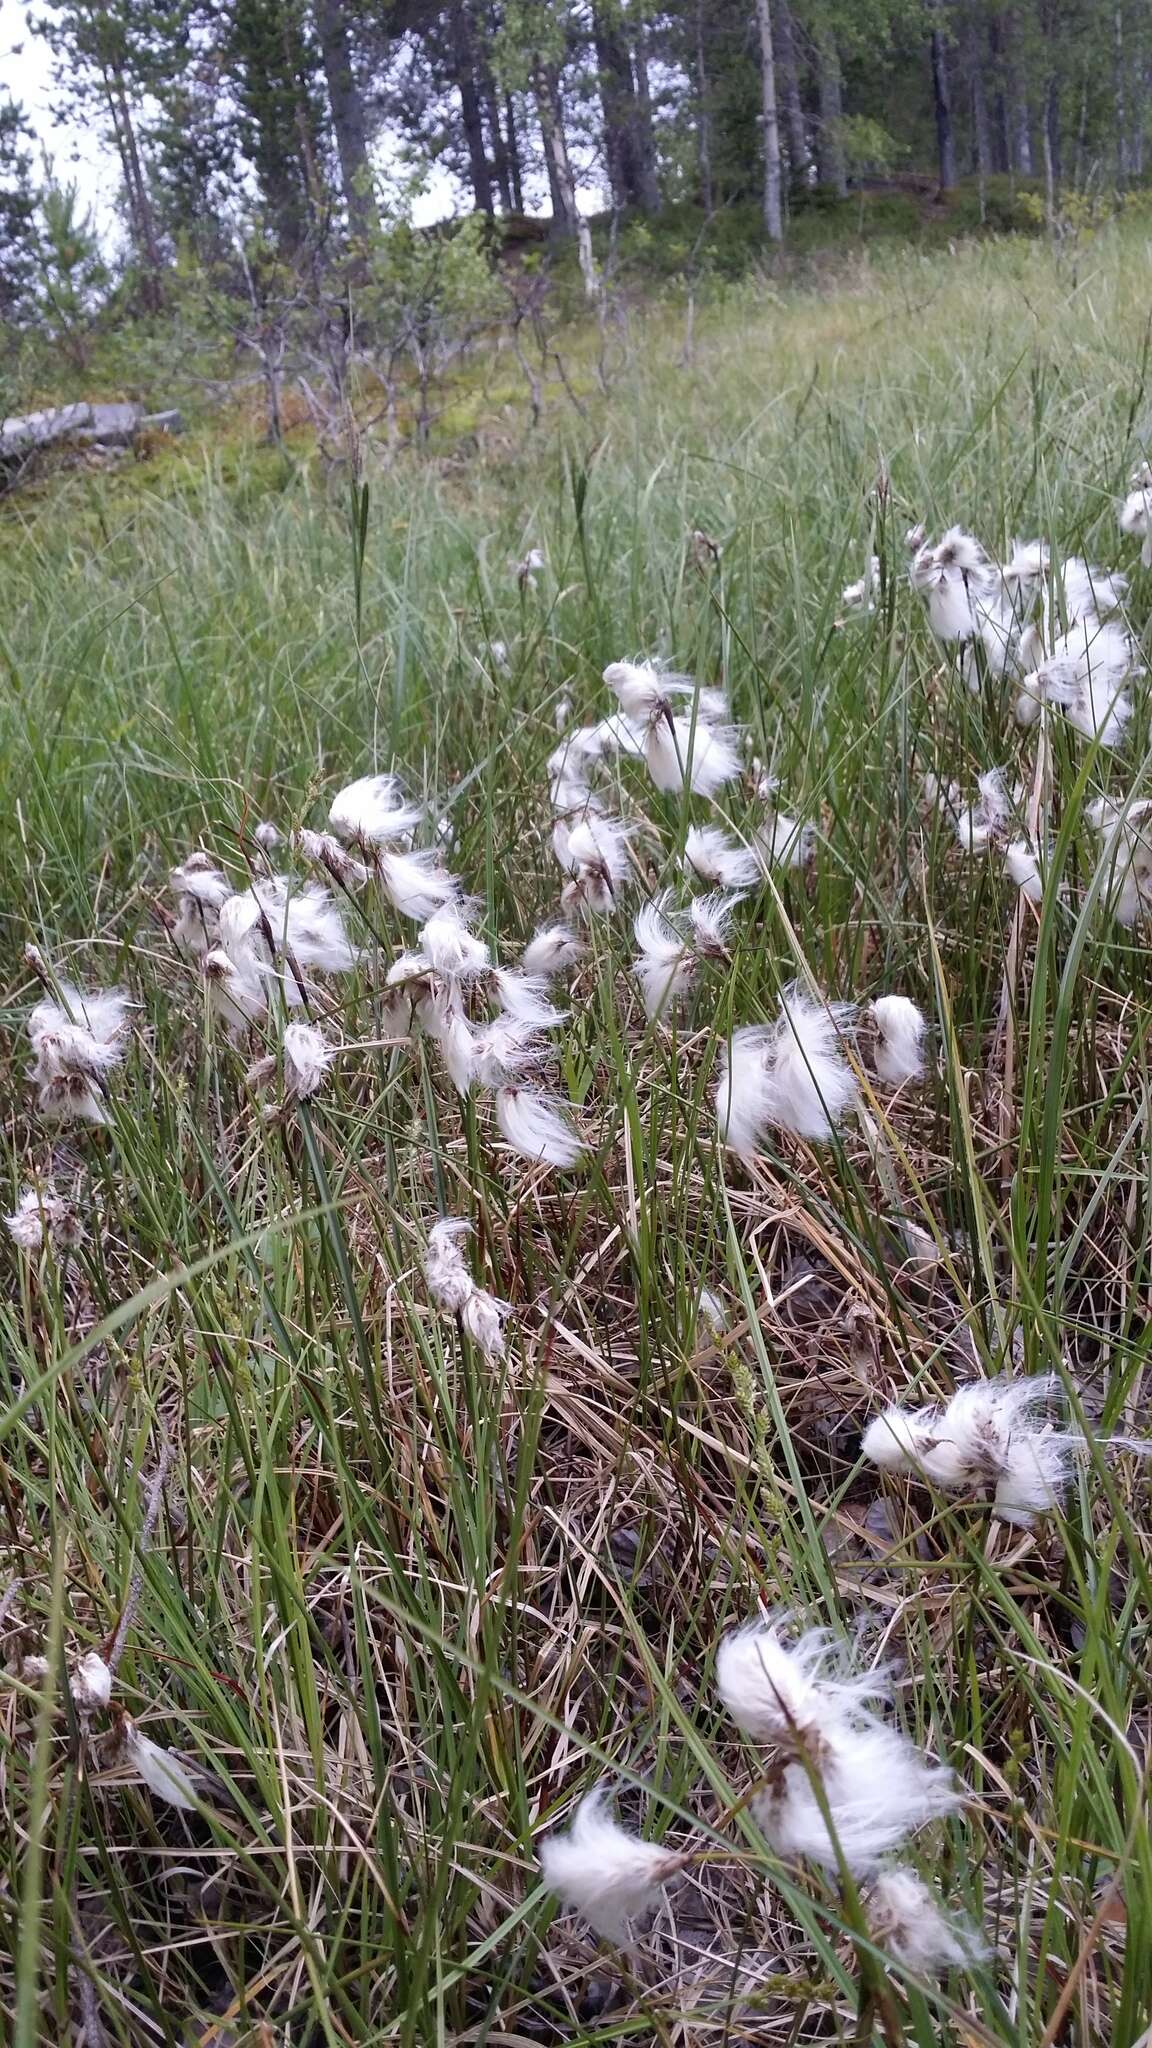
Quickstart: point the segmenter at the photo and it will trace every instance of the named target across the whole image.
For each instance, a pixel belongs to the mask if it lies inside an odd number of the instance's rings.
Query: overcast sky
[[[24,109],[33,128],[39,146],[53,157],[57,176],[63,181],[75,179],[87,204],[91,206],[102,228],[107,229],[113,221],[113,203],[119,167],[88,135],[70,124],[57,124],[52,117],[58,95],[53,88],[51,54],[46,43],[27,28],[25,7],[16,0],[0,0],[0,79]]]

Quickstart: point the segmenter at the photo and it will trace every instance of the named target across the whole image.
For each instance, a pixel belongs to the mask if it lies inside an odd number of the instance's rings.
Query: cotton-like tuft
[[[841,1855],[851,1872],[863,1876],[878,1868],[895,1849],[926,1825],[957,1812],[965,1798],[950,1769],[930,1763],[900,1731],[875,1720],[840,1726],[819,1766],[821,1786],[832,1824],[831,1832],[805,1765],[797,1760],[786,1765],[777,1782],[754,1801],[754,1813],[771,1846],[785,1859],[811,1861],[834,1870]]]
[[[729,959],[729,929],[733,916],[743,899],[741,895],[717,892],[693,898],[688,905],[688,915],[694,948],[701,958],[725,961]]]
[[[493,986],[502,1008],[508,1015],[533,1028],[544,1029],[554,1028],[564,1020],[568,1013],[555,1007],[549,999],[547,978],[497,968],[493,973]]]
[[[1078,1440],[1049,1428],[1035,1431],[1011,1433],[1001,1451],[993,1498],[994,1512],[1000,1520],[1029,1529],[1037,1517],[1058,1511],[1069,1481]]]
[[[1121,533],[1127,536],[1142,539],[1141,562],[1144,568],[1152,567],[1152,483],[1146,467],[1133,478],[1134,486],[1120,507],[1118,521]]]
[[[644,759],[655,787],[670,794],[686,787],[696,794],[711,796],[741,773],[741,761],[734,731],[720,722],[728,713],[723,693],[699,688],[690,678],[666,673],[650,663],[612,663],[604,670],[604,680],[616,693],[626,718],[641,729]],[[694,698],[691,710],[677,710],[675,705]]]
[[[464,1306],[461,1319],[465,1331],[487,1358],[496,1359],[503,1357],[505,1352],[504,1318],[510,1312],[509,1305],[498,1301],[483,1289],[474,1288]]]
[[[721,889],[741,890],[752,887],[761,876],[761,863],[753,849],[734,840],[720,827],[711,826],[701,827],[693,826],[687,831],[681,868],[685,875]]]
[[[474,1033],[475,1078],[485,1087],[500,1088],[542,1064],[547,1056],[547,1048],[533,1027],[502,1012],[487,1025]]]
[[[1038,854],[1026,839],[1019,839],[1010,843],[1005,850],[1005,866],[1010,878],[1020,891],[1030,902],[1042,904],[1044,892],[1043,879]]]
[[[587,1148],[566,1117],[566,1106],[557,1098],[544,1096],[522,1087],[505,1087],[496,1092],[495,1103],[498,1126],[507,1144],[525,1160],[564,1169],[577,1165]]]
[[[880,577],[880,561],[877,555],[871,554],[864,576],[859,580],[844,587],[841,597],[841,606],[845,613],[858,616],[865,616],[875,612],[875,597]]]
[[[864,1431],[861,1441],[862,1455],[879,1468],[894,1471],[905,1471],[918,1464],[934,1441],[933,1426],[938,1410],[910,1411],[895,1405],[873,1419]]]
[[[733,1031],[730,1042],[721,1049],[719,1074],[714,1097],[720,1140],[746,1161],[756,1153],[771,1120],[774,1098],[770,1067],[775,1040],[773,1032],[768,1027],[748,1026]]]
[[[626,1938],[629,1922],[644,1916],[659,1903],[661,1886],[678,1866],[678,1859],[659,1844],[645,1842],[623,1830],[611,1815],[607,1792],[600,1787],[579,1803],[567,1832],[548,1835],[537,1846],[544,1883],[567,1906],[581,1914],[601,1937],[618,1943]]]
[[[400,915],[422,923],[432,918],[457,899],[460,892],[459,882],[441,866],[437,851],[432,848],[405,852],[381,847],[377,854],[377,871],[382,889],[389,902]]]
[[[178,917],[172,931],[173,941],[184,955],[191,958],[202,958],[217,942],[219,930],[219,911],[233,892],[232,885],[226,876],[205,853],[198,852],[190,855],[185,863],[172,869],[169,875],[169,887],[177,901]]]
[[[331,805],[329,820],[333,830],[340,838],[368,847],[388,845],[407,838],[419,825],[423,816],[422,808],[405,803],[398,779],[392,774],[382,773],[361,777],[340,791]]]
[[[769,1121],[793,1134],[816,1141],[827,1141],[857,1100],[857,1081],[842,1052],[841,1026],[850,1019],[850,1006],[815,1002],[794,983],[782,996],[779,1019],[774,1027],[770,1070]]]
[[[40,1190],[30,1188],[22,1191],[14,1213],[5,1218],[5,1225],[16,1246],[27,1254],[36,1255],[48,1244],[58,1250],[76,1249],[83,1243],[86,1235],[83,1221],[71,1203],[60,1197],[50,1188]]]
[[[258,961],[252,957],[239,964],[223,947],[217,947],[204,956],[202,967],[211,1009],[231,1038],[238,1039],[250,1025],[264,1016],[268,1007],[267,984]]]
[[[195,1777],[179,1757],[169,1749],[157,1744],[139,1731],[134,1723],[125,1715],[121,1732],[123,1759],[140,1777],[154,1797],[183,1811],[194,1812],[202,1802],[197,1798]]]
[[[878,997],[872,1004],[872,1013],[878,1035],[873,1064],[879,1077],[894,1087],[922,1078],[925,1072],[924,1042],[928,1024],[922,1013],[910,999],[900,995]]]
[[[692,948],[682,931],[670,923],[666,911],[668,898],[664,896],[643,906],[634,918],[634,931],[641,954],[633,963],[632,971],[640,987],[646,1013],[651,1018],[659,1018],[690,985],[695,965]]]
[[[562,906],[567,910],[607,914],[614,910],[618,893],[629,876],[628,852],[629,828],[619,820],[601,816],[585,816],[564,835],[563,851],[557,846],[558,858],[574,879],[562,893]]]
[[[86,1714],[105,1709],[110,1702],[113,1684],[113,1674],[104,1660],[96,1651],[89,1651],[77,1662],[70,1675],[70,1692],[79,1712]]]
[[[334,1057],[333,1051],[320,1031],[308,1024],[293,1021],[285,1026],[282,1040],[285,1084],[288,1095],[293,1099],[302,1100],[314,1096],[322,1086]]]
[[[812,823],[805,823],[770,805],[764,822],[754,835],[753,843],[765,866],[800,870],[809,865],[815,852],[816,828]]]
[[[991,598],[996,575],[980,542],[957,526],[949,529],[935,546],[923,545],[916,553],[908,570],[912,584],[926,599],[930,625],[937,638],[945,642],[963,642],[979,632],[981,602]]]
[[[1028,1527],[1034,1518],[1057,1507],[1076,1455],[1084,1449],[1083,1438],[1037,1421],[1034,1412],[1053,1398],[1060,1384],[1053,1376],[972,1382],[958,1389],[947,1404],[914,1410],[891,1409],[868,1425],[862,1440],[862,1455],[891,1471],[919,1474],[944,1491],[993,1497],[994,1510],[1000,1518]]]
[[[102,1090],[114,1068],[122,1061],[130,999],[120,991],[86,992],[63,980],[58,985],[58,998],[41,1000],[30,1013],[26,1027],[34,1056],[31,1077],[37,1088],[37,1106],[42,1117],[48,1122],[85,1122],[99,1126],[108,1123]]]
[[[968,1968],[988,1954],[988,1947],[982,1936],[968,1924],[947,1918],[933,1892],[915,1872],[900,1865],[882,1871],[869,1884],[863,1902],[869,1931],[875,1944],[920,1976],[935,1975],[947,1970]]]
[[[733,729],[712,726],[699,717],[694,725],[687,716],[676,715],[670,721],[651,728],[645,748],[645,759],[653,784],[661,792],[674,793],[686,787],[694,794],[710,798],[741,774],[742,762]]]
[[[1058,706],[1078,733],[1111,749],[1121,744],[1134,709],[1127,685],[1144,672],[1136,642],[1121,621],[1089,615],[1080,619],[1054,642],[1051,653],[1024,679],[1023,694]]]
[[[849,1679],[837,1671],[834,1641],[824,1630],[808,1630],[786,1645],[779,1625],[755,1624],[724,1637],[716,1656],[717,1691],[728,1713],[744,1732],[793,1752],[803,1750],[815,1755],[833,1739],[847,1718],[861,1716],[868,1702],[884,1696],[890,1688],[883,1672]]]
[[[349,939],[341,911],[326,888],[316,882],[298,883],[288,876],[275,876],[253,883],[250,893],[266,920],[276,954],[287,956],[290,973],[303,969],[335,976],[353,971],[360,955]],[[246,900],[234,897],[221,913],[221,941],[228,947],[228,919],[233,906]]]
[[[346,891],[359,888],[368,882],[370,871],[363,861],[350,854],[338,838],[331,834],[302,829],[293,834],[292,846],[302,860],[323,867]]]
[[[420,934],[420,949],[436,972],[461,982],[472,980],[485,973],[490,965],[491,956],[489,946],[470,930],[455,905],[450,905],[426,920]]]
[[[471,1224],[463,1218],[443,1218],[430,1230],[423,1262],[423,1271],[429,1294],[436,1306],[451,1314],[461,1313],[475,1288],[462,1248],[462,1240],[471,1233]]]
[[[578,962],[587,950],[585,942],[565,925],[553,925],[539,929],[523,952],[520,963],[522,971],[529,976],[550,976]]]

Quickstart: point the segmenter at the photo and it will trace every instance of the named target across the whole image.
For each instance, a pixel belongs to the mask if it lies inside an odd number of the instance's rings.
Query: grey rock
[[[110,446],[126,446],[130,444],[143,416],[143,408],[137,403],[94,404],[91,408],[91,438]]]
[[[76,435],[93,425],[94,408],[84,401],[62,407],[6,418],[0,427],[0,461],[18,460],[39,449]]]
[[[139,423],[141,428],[177,435],[184,433],[185,427],[181,412],[177,408],[144,415]]]

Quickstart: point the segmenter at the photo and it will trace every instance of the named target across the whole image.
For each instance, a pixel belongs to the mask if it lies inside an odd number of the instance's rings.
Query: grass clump
[[[862,262],[836,289],[788,297],[749,285],[698,320],[689,364],[678,323],[654,314],[610,392],[569,428],[485,435],[470,468],[404,462],[370,481],[366,527],[305,468],[277,492],[145,489],[98,540],[67,483],[35,523],[7,529],[2,728],[9,1200],[40,1190],[45,1244],[5,1252],[2,1444],[5,1830],[1,2002],[13,2041],[174,2042],[691,2039],[1137,2043],[1147,2025],[1152,1874],[1145,1821],[1150,1547],[1145,1436],[1150,976],[1144,936],[1107,915],[1112,880],[1090,805],[1146,793],[1150,717],[1140,681],[1122,751],[1092,745],[1052,708],[1021,730],[1009,681],[983,673],[973,694],[906,583],[905,528],[965,521],[1001,557],[1016,534],[1132,573],[1131,623],[1144,630],[1150,592],[1115,512],[1147,427],[1145,314],[1130,228],[1067,260],[1025,243]],[[599,801],[631,826],[621,909],[592,917],[555,1028],[552,1084],[589,1151],[572,1172],[527,1163],[503,1139],[491,1092],[453,1088],[433,1034],[404,1043],[385,975],[416,932],[374,890],[333,890],[358,959],[310,986],[307,1019],[336,1054],[315,1092],[286,1089],[280,986],[235,1043],[196,961],[172,943],[167,871],[202,847],[238,893],[294,858],[255,828],[320,829],[335,791],[370,769],[395,770],[474,904],[473,930],[508,968],[560,899],[547,774],[562,699],[568,730],[608,713],[605,666],[655,655],[725,693],[744,734],[741,771],[709,800],[657,788],[627,749],[596,770]],[[762,1606],[831,1632],[805,1665],[868,1712],[852,1685],[887,1670],[882,1745],[943,1791],[899,1855],[974,1938],[939,1968],[901,1948],[869,1872],[841,1852],[820,1723],[768,1717],[774,1746],[739,1740],[716,1695],[717,1647]],[[844,1051],[856,1085],[827,1143],[767,1124],[747,1165],[718,1145],[717,1057],[738,1029],[772,1025],[792,984],[835,1003],[904,994],[928,1017],[923,1080],[881,1082],[864,1020]],[[964,1385],[1052,1374],[1051,1417],[1080,1442],[1055,1508],[1024,1527],[996,1518],[992,1487],[879,1470],[860,1442],[882,1412],[948,1403]],[[631,914],[667,888],[675,914],[690,826],[753,838],[771,812],[816,827],[811,861],[770,860],[678,1006],[645,1015]],[[657,1917],[607,1947],[544,1890],[535,1847],[607,1775],[619,1830],[663,1848]],[[100,1128],[45,1124],[26,1073],[25,1021],[47,978],[132,996]],[[921,799],[927,773],[969,798],[993,767],[1044,850],[1039,903]],[[499,1327],[438,1304],[423,1268],[438,1217],[471,1223],[460,1254]],[[795,1853],[762,1803],[790,1777],[833,1850]],[[840,593],[876,555],[872,611],[839,623]],[[92,1651],[112,1676],[107,1706],[67,1680]]]

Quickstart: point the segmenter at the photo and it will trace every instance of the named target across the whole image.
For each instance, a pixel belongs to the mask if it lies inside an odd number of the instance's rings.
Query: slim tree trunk
[[[696,0],[695,15],[695,57],[697,112],[697,145],[701,203],[706,215],[710,216],[714,209],[714,195],[711,142],[712,130],[710,103],[710,86],[706,62],[704,19],[705,0]]]
[[[372,193],[372,177],[367,140],[367,126],[362,96],[353,69],[351,44],[342,0],[316,0],[315,12],[317,35],[326,83],[333,131],[336,143],[350,235],[354,241],[364,243],[377,219]]]
[[[630,104],[634,98],[634,85],[627,50],[618,32],[618,25],[610,10],[613,0],[594,0],[591,19],[601,110],[605,163],[613,210],[622,210],[637,203],[635,168],[628,129]]]
[[[775,15],[777,54],[777,68],[784,111],[790,180],[793,188],[800,189],[807,183],[811,160],[800,88],[796,43],[796,24],[787,0],[777,0]]]
[[[133,117],[122,72],[115,68],[108,77],[108,91],[118,149],[123,169],[137,258],[143,274],[145,302],[153,312],[159,308],[163,296],[161,281],[162,261],[154,214],[140,156]]]
[[[636,17],[632,58],[636,87],[636,95],[633,125],[637,162],[639,203],[643,211],[652,214],[659,213],[661,202],[649,77],[645,23],[641,12]]]
[[[1042,135],[1045,185],[1045,207],[1049,225],[1054,225],[1056,216],[1056,194],[1061,174],[1059,113],[1059,93],[1057,79],[1053,76],[1049,79],[1046,93]]]
[[[819,122],[817,142],[818,181],[841,197],[846,197],[848,189],[842,131],[843,108],[842,99],[842,79],[839,56],[835,40],[825,23],[816,30],[813,40],[816,70]]]
[[[492,173],[504,212],[510,213],[514,205],[508,151],[502,126],[499,94],[487,50],[483,48],[478,57],[477,74],[487,127]]]
[[[763,216],[765,232],[771,241],[780,242],[783,238],[780,132],[777,100],[775,56],[770,0],[756,0],[756,18],[760,52],[761,74],[763,176]]]
[[[944,190],[949,190],[956,185],[956,162],[946,44],[938,22],[933,25],[930,42],[933,93],[940,187]]]
[[[1007,56],[1008,96],[1011,112],[1010,120],[1014,169],[1023,176],[1032,176],[1034,168],[1031,132],[1031,114],[1025,80],[1026,75],[1021,53],[1019,22],[1014,13],[1007,13],[1003,19],[1003,38]]]
[[[512,203],[515,210],[521,214],[524,209],[522,165],[515,103],[511,94],[506,94],[504,107],[505,121],[504,125],[506,154]]]
[[[1128,114],[1127,100],[1128,66],[1126,47],[1124,10],[1122,0],[1117,0],[1114,15],[1114,71],[1116,174],[1118,184],[1125,184],[1129,173]]]
[[[534,76],[534,89],[550,191],[553,234],[567,237],[575,232],[578,211],[574,181],[563,122],[563,114],[556,77],[548,67],[538,63]]]
[[[991,169],[991,140],[982,51],[978,35],[970,29],[968,40],[967,56],[970,75],[972,137],[974,168],[983,188]]]
[[[992,167],[996,173],[1006,174],[1013,168],[1008,113],[1008,99],[1005,87],[1005,38],[1001,17],[994,14],[989,23],[988,35],[991,76],[996,82],[996,89],[993,97],[991,134],[992,152]]]
[[[470,176],[476,209],[489,215],[493,213],[491,172],[486,149],[481,101],[478,83],[475,41],[467,0],[452,0],[449,19],[455,84],[459,92]]]

